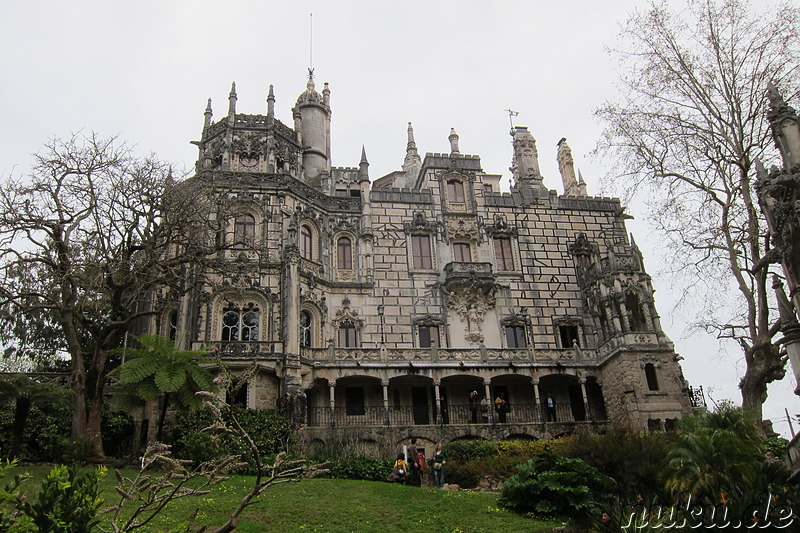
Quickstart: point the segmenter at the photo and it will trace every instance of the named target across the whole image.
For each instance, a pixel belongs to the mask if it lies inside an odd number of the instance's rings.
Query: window
[[[337,268],[348,270],[352,269],[352,247],[351,240],[347,237],[340,237],[337,242]]]
[[[514,270],[513,252],[512,251],[511,239],[507,237],[498,237],[494,239],[495,257],[497,270],[502,271],[507,271]]]
[[[625,304],[627,312],[629,325],[631,331],[642,331],[646,329],[646,323],[639,297],[635,292],[627,292],[625,300]]]
[[[560,325],[559,328],[561,347],[564,348],[571,348],[575,345],[580,346],[579,337],[579,330],[577,325]]]
[[[364,387],[346,387],[345,392],[346,414],[349,415],[365,415]]]
[[[644,367],[647,384],[649,391],[659,391],[659,385],[656,373],[656,369],[654,363],[647,363]]]
[[[255,219],[252,215],[244,214],[236,217],[234,221],[234,245],[240,247],[253,246],[255,239]]]
[[[459,203],[463,203],[465,200],[463,183],[458,180],[451,180],[447,182],[448,198],[450,202]]]
[[[440,346],[439,329],[437,325],[422,325],[418,327],[419,339],[419,346],[422,348],[428,348],[434,346]]]
[[[228,307],[223,310],[222,323],[222,341],[253,341],[258,340],[259,334],[259,309],[251,306],[244,310],[234,307]]]
[[[518,325],[505,327],[506,334],[507,344],[509,348],[526,348],[527,345],[524,326]]]
[[[170,340],[175,341],[177,333],[177,325],[178,315],[177,311],[172,311],[169,315],[168,336]]]
[[[301,258],[302,257],[308,260],[313,260],[313,248],[312,233],[310,228],[306,225],[302,225],[300,231],[300,241],[299,245]]]
[[[345,322],[339,326],[338,333],[338,346],[344,348],[352,348],[356,347],[356,329],[353,323]]]
[[[411,235],[412,246],[413,268],[418,269],[432,269],[433,267],[430,243],[430,237],[427,235]]]
[[[311,314],[309,311],[303,310],[300,314],[300,345],[303,347],[313,347],[313,340],[312,329],[313,319]]]
[[[454,261],[459,262],[471,262],[471,251],[469,243],[454,243],[453,245]]]

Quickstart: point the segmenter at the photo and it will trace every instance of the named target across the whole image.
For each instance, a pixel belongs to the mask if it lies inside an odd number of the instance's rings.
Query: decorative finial
[[[448,138],[450,142],[451,148],[451,154],[460,154],[459,147],[459,137],[454,128],[451,128],[450,134]]]
[[[315,88],[314,75],[314,69],[310,67],[308,69],[308,76],[307,89],[310,90],[314,90]]]
[[[511,128],[510,132],[513,137],[514,126],[512,117],[520,115],[519,114],[519,112],[514,111],[510,109],[505,109],[504,111],[508,112],[509,116],[510,124]]]

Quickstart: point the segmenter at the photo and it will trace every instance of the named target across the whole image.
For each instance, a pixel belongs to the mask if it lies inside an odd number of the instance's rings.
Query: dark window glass
[[[313,322],[311,313],[305,310],[300,312],[300,344],[304,347],[312,347],[313,343],[312,326]]]
[[[572,348],[576,344],[580,346],[578,326],[572,325],[560,325],[559,327],[561,346],[563,348]]]
[[[351,240],[347,237],[340,237],[337,242],[337,265],[339,269],[345,269],[347,270],[352,269],[352,249]]]
[[[350,323],[344,323],[340,325],[338,332],[338,343],[339,347],[346,348],[351,348],[356,347],[356,329],[354,325]]]
[[[448,198],[450,202],[459,203],[463,203],[465,200],[463,182],[456,180],[451,180],[447,182]]]
[[[510,237],[499,237],[494,239],[496,266],[498,271],[509,271],[514,269],[513,255]]]
[[[430,243],[430,239],[428,235],[411,235],[412,245],[413,267],[416,269],[433,269]]]
[[[426,348],[433,346],[440,346],[439,337],[439,328],[435,325],[428,325],[424,326],[419,326],[419,337],[420,347]]]
[[[234,224],[234,245],[238,247],[253,246],[255,239],[255,218],[251,215],[247,214],[236,217]]]
[[[454,243],[453,246],[454,256],[454,260],[458,262],[471,262],[471,252],[470,245],[466,243]]]
[[[303,225],[305,226],[301,226],[300,235],[300,251],[301,257],[309,260],[313,260],[313,252],[312,233],[310,227]]]
[[[259,312],[258,308],[250,307],[243,311],[238,308],[228,307],[223,310],[222,323],[222,341],[253,341],[258,340],[259,334]]]
[[[504,329],[506,330],[507,343],[509,348],[526,348],[527,344],[525,336],[525,328],[522,326],[508,326]]]
[[[659,391],[659,385],[654,364],[648,362],[645,366],[645,374],[647,382],[648,388],[651,391]]]

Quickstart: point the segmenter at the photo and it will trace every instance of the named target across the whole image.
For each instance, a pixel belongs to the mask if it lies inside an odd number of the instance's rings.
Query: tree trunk
[[[24,431],[31,405],[30,399],[26,397],[20,397],[16,399],[12,433],[13,437],[11,448],[11,458],[19,458],[19,454],[21,449],[24,435]]]
[[[763,404],[767,397],[767,385],[772,382],[783,378],[785,374],[785,362],[781,359],[778,348],[771,343],[760,343],[749,349],[746,358],[748,363],[746,372],[739,385],[742,392],[742,399],[743,407],[751,411],[760,422],[763,415]]]
[[[156,439],[159,442],[163,442],[162,438],[163,436],[163,429],[165,422],[166,417],[170,398],[169,393],[165,393],[164,396],[160,416],[158,422],[157,432]]]

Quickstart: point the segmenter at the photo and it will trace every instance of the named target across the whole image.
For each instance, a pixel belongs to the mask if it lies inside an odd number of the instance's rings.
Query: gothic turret
[[[307,179],[317,183],[321,174],[330,172],[330,92],[326,83],[322,95],[316,91],[313,76],[313,69],[309,69],[307,88],[298,98],[293,113],[295,120],[295,127],[299,134],[299,139],[303,148],[303,168]]]
[[[516,126],[511,133],[513,140],[513,157],[511,169],[516,187],[528,186],[539,187],[543,187],[543,179],[541,175],[538,160],[538,153],[536,147],[536,142],[534,138],[527,128],[522,126]]]
[[[564,194],[568,196],[573,196],[586,195],[585,184],[578,180],[575,173],[574,162],[570,148],[566,142],[566,138],[562,138],[558,143],[557,159],[564,189]]]

